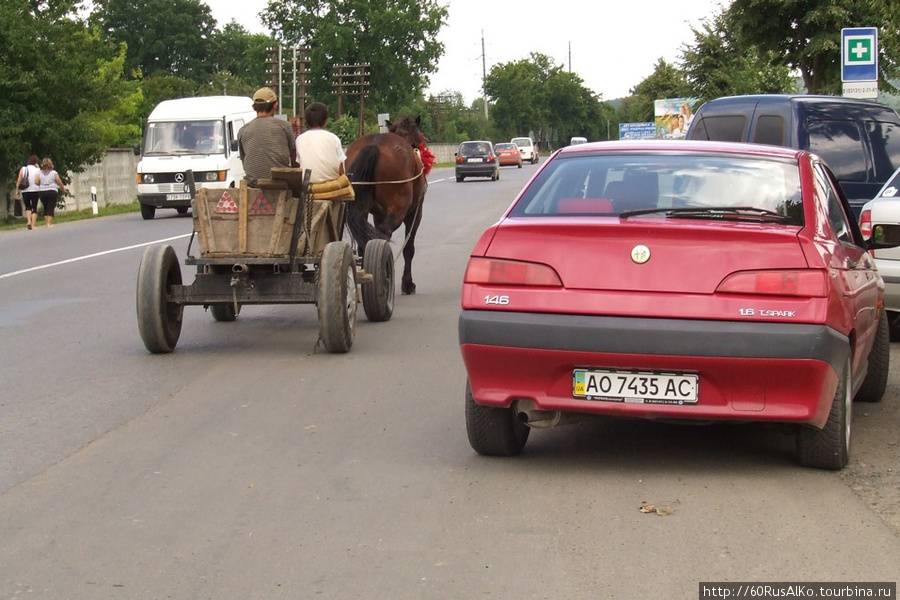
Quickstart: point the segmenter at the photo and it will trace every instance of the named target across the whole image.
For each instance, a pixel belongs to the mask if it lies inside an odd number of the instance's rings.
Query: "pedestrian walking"
[[[27,164],[20,169],[18,175],[16,183],[17,196],[20,196],[24,207],[24,214],[26,218],[26,222],[28,230],[33,230],[36,225],[37,213],[37,208],[39,196],[39,187],[35,182],[36,176],[40,173],[39,160],[35,154],[29,157]],[[23,188],[20,184],[24,181],[27,186]]]
[[[52,222],[55,215],[55,210],[59,196],[60,189],[64,195],[67,193],[66,189],[54,167],[52,160],[48,157],[43,159],[41,163],[41,168],[34,181],[39,187],[39,199],[43,207],[45,224],[49,227],[53,227]]]

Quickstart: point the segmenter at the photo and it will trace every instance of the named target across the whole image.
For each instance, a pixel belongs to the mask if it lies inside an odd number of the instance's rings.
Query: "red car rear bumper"
[[[837,366],[843,365],[849,345],[845,337],[824,325],[657,319],[535,314],[465,310],[460,314],[459,331],[461,351],[475,400],[482,405],[506,407],[518,400],[530,400],[538,410],[616,415],[653,419],[756,421],[806,423],[820,427],[825,423],[837,385]],[[644,404],[580,399],[573,396],[573,370],[577,367],[691,373],[699,374],[698,400],[696,404]]]

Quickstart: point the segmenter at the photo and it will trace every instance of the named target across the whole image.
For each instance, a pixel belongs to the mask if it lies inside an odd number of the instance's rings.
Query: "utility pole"
[[[482,64],[483,68],[482,91],[482,96],[484,111],[484,116],[487,121],[488,117],[488,105],[486,95],[484,89],[486,81],[486,58],[484,38],[484,34],[482,29],[482,36],[481,40],[482,44]]]

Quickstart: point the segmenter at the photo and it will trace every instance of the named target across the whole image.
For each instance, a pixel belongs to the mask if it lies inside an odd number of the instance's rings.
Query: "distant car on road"
[[[575,145],[587,143],[587,138],[579,136],[573,136],[570,140],[570,145]]]
[[[520,169],[522,166],[522,157],[517,145],[516,144],[510,143],[497,143],[494,147],[500,166],[516,166]]]
[[[870,235],[873,223],[900,223],[900,168],[898,168],[872,200],[863,205],[860,215],[860,228],[864,235]],[[875,262],[879,273],[885,282],[885,291],[884,302],[888,315],[891,327],[891,334],[894,339],[900,338],[900,248],[887,248],[874,251]]]
[[[455,174],[457,182],[462,182],[467,177],[488,177],[493,181],[499,180],[500,175],[498,159],[491,142],[483,140],[477,141],[465,141],[460,144],[455,155]]]
[[[539,160],[539,152],[531,137],[516,137],[511,139],[511,143],[516,144],[519,148],[523,161],[527,161],[535,165]]]
[[[884,285],[869,251],[900,244],[900,225],[875,223],[868,239],[863,237],[847,199],[827,165],[808,151],[756,144],[649,140],[590,143],[562,148],[543,165],[500,219],[483,233],[473,249],[464,276],[458,327],[460,348],[467,376],[465,414],[469,444],[481,455],[511,456],[523,451],[531,428],[543,428],[595,414],[686,422],[771,422],[794,426],[798,463],[810,467],[839,470],[849,461],[853,400],[879,402],[886,388],[890,355],[888,321],[882,306]]]

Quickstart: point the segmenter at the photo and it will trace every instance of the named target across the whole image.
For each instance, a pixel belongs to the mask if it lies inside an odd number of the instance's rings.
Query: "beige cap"
[[[272,103],[277,101],[277,96],[275,92],[271,88],[267,87],[263,87],[256,91],[253,96],[253,100],[254,104],[263,104]]]

